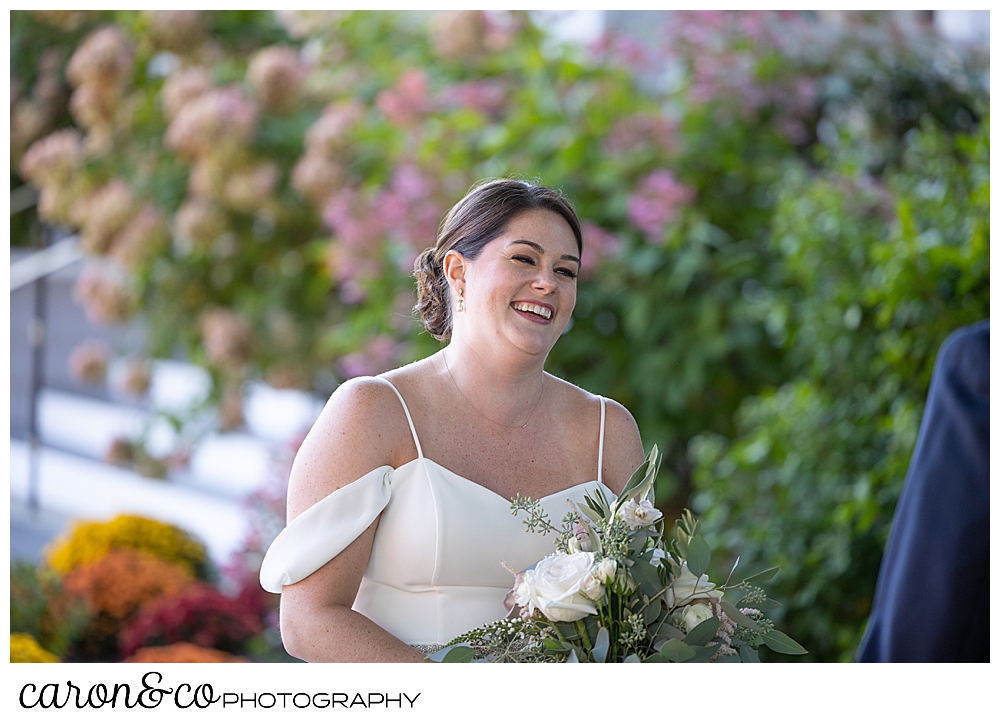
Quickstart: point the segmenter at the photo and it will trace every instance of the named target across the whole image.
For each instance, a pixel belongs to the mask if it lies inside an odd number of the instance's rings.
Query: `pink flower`
[[[665,226],[675,217],[678,207],[688,204],[694,200],[695,194],[694,190],[678,182],[670,171],[662,168],[653,172],[641,180],[638,191],[629,199],[627,212],[629,221],[645,233],[650,243],[662,244]]]
[[[353,189],[348,188],[339,192],[330,199],[323,212],[323,220],[343,244],[359,252],[368,250],[377,245],[384,235],[382,212],[376,213],[369,201]]]
[[[677,123],[666,116],[640,113],[619,119],[612,127],[605,142],[605,150],[613,156],[637,150],[643,151],[650,149],[665,151],[675,151],[680,143]]]
[[[430,101],[428,87],[428,79],[425,71],[418,69],[407,69],[392,88],[382,91],[376,99],[376,106],[392,124],[403,127],[411,127],[417,125],[430,109]]]
[[[507,88],[504,82],[496,80],[477,80],[457,84],[446,89],[442,95],[442,102],[447,106],[466,108],[476,111],[488,117],[495,117],[501,114],[506,106],[506,100]]]
[[[616,254],[621,250],[622,245],[620,240],[614,235],[596,224],[585,220],[582,224],[583,246],[583,252],[581,262],[581,275],[585,278],[591,275],[593,271],[603,258]]]

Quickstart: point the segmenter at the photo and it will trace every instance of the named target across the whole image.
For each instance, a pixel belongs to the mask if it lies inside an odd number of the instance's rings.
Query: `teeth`
[[[551,310],[545,307],[527,303],[516,303],[514,306],[515,309],[532,313],[540,316],[546,319],[551,319]]]

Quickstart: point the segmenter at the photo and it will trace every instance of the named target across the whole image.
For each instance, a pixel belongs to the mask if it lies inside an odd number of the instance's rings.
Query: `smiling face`
[[[577,244],[572,230],[562,215],[546,210],[531,210],[513,218],[500,236],[487,243],[475,260],[469,260],[454,252],[461,260],[462,274],[456,273],[449,278],[453,289],[463,288],[466,311],[454,316],[454,334],[478,346],[506,343],[523,352],[533,355],[547,355],[568,324],[575,306],[577,277],[580,265]]]

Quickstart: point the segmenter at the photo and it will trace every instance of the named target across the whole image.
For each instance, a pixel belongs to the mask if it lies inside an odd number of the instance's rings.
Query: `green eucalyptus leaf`
[[[772,567],[764,570],[742,580],[742,583],[751,583],[758,584],[766,582],[772,579],[779,570],[779,567]]]
[[[651,597],[659,593],[663,588],[658,576],[657,569],[652,565],[640,559],[633,560],[633,564],[629,571],[634,581],[639,585],[641,592]]]
[[[760,663],[759,657],[755,650],[748,644],[744,643],[739,646],[739,652],[741,660],[745,663]]]
[[[674,662],[685,662],[695,657],[695,650],[690,646],[678,639],[672,639],[665,642],[660,648],[658,652],[644,659],[643,662],[653,662],[657,663]]]
[[[634,652],[624,658],[623,663],[641,663],[642,661]]]
[[[592,655],[595,663],[602,663],[606,662],[608,652],[610,643],[610,636],[608,631],[605,627],[600,627],[594,641]]]
[[[807,650],[787,635],[777,630],[771,632],[762,636],[763,641],[766,646],[774,652],[792,655],[802,655],[807,653]]]
[[[717,652],[718,644],[711,644],[703,646],[691,646],[695,654],[691,659],[684,662],[695,663],[703,663],[708,662],[711,657]]]
[[[699,577],[706,572],[711,559],[711,550],[702,536],[698,535],[690,540],[688,547],[688,555],[686,559],[689,571],[696,577]]]
[[[427,659],[435,662],[452,663],[464,663],[469,662],[475,657],[475,650],[468,644],[462,643],[454,645],[443,647],[426,656]]]
[[[711,641],[718,631],[720,622],[718,618],[712,617],[700,623],[685,636],[684,642],[691,646],[704,645]]]
[[[580,663],[580,659],[578,655],[577,656],[577,651],[575,647],[571,649],[565,661],[567,663]]]
[[[731,653],[733,654],[722,655],[713,662],[722,663],[739,663],[743,662],[740,655],[737,653]]]

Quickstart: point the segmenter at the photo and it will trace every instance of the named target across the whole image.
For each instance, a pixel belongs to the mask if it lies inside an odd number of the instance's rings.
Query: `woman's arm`
[[[606,413],[604,453],[602,476],[605,484],[617,494],[621,492],[631,475],[646,460],[638,428],[632,416],[626,408],[617,402],[609,399],[606,402]]]
[[[407,423],[395,394],[385,383],[370,379],[355,379],[338,387],[304,441],[294,461],[289,482],[287,518],[289,522],[334,491],[385,465],[398,467],[416,454]],[[378,519],[337,556],[303,580],[283,588],[281,597],[280,628],[283,644],[290,655],[312,662],[420,662],[423,655],[388,633],[364,616],[351,609],[367,566]]]

